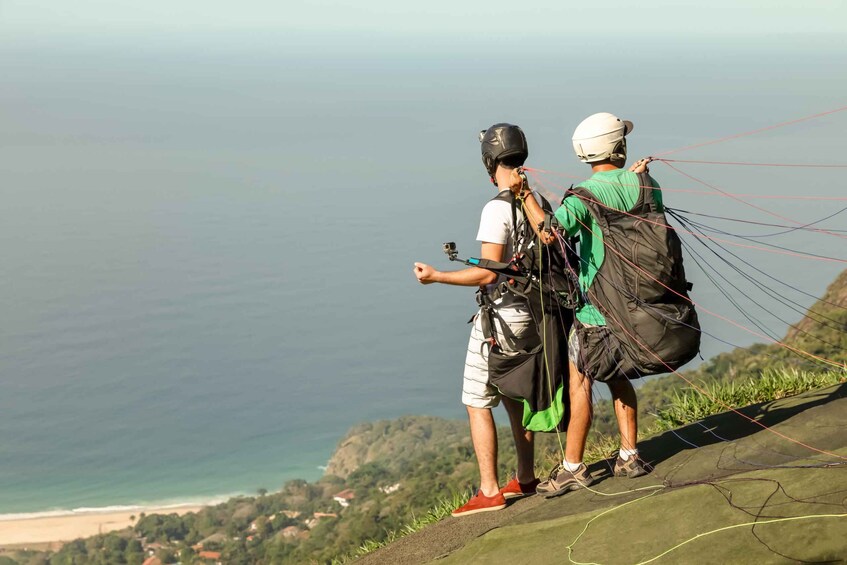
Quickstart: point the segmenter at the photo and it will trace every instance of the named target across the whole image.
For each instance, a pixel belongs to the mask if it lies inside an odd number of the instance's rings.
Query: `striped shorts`
[[[477,408],[492,408],[498,406],[500,399],[499,391],[489,382],[488,363],[489,344],[485,340],[482,330],[480,312],[475,317],[469,341],[464,370],[462,401],[466,406]],[[498,343],[505,353],[529,349],[537,338],[537,332],[527,308],[504,308],[495,310],[494,317]],[[508,330],[504,336],[502,325],[505,321]]]

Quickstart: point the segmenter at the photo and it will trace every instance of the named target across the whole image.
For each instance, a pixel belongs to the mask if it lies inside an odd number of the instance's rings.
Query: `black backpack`
[[[529,222],[525,220],[519,225],[517,219],[517,210],[520,205],[511,191],[501,191],[493,200],[505,201],[511,205],[513,232],[512,248],[514,256],[510,258],[512,269],[529,276],[513,277],[508,281],[508,291],[531,299],[533,294],[539,299],[542,294],[546,300],[554,301],[564,308],[573,309],[576,305],[576,285],[571,274],[574,257],[566,250],[562,250],[556,242],[548,246],[540,245],[536,234]],[[555,221],[550,203],[540,194],[535,193],[545,214],[546,222]]]
[[[632,209],[624,213],[601,205],[595,195],[584,187],[571,188],[567,197],[580,197],[599,227],[607,248],[603,261],[585,296],[606,318],[607,330],[590,327],[580,333],[588,343],[580,343],[584,354],[595,357],[586,364],[595,366],[593,378],[603,381],[621,375],[631,378],[674,371],[699,353],[701,332],[695,308],[688,295],[691,285],[686,281],[680,240],[675,230],[669,228],[664,211],[659,211],[653,196],[652,181],[646,173],[638,174],[641,194]],[[617,350],[610,360],[608,352]]]
[[[490,382],[505,396],[522,401],[524,405],[523,422],[525,428],[534,431],[566,430],[569,414],[567,350],[567,336],[572,324],[576,285],[569,273],[568,256],[555,244],[541,246],[531,224],[525,220],[519,225],[517,219],[518,202],[510,191],[503,191],[494,198],[511,204],[514,239],[512,243],[513,256],[508,263],[492,270],[506,276],[507,280],[499,284],[493,294],[479,294],[483,332],[486,338],[492,337],[495,332],[492,316],[497,315],[491,303],[505,293],[513,293],[525,297],[537,331],[537,339],[528,349],[517,354],[503,352],[496,343],[489,349],[488,364]],[[549,216],[552,212],[549,202],[539,195],[540,204]]]

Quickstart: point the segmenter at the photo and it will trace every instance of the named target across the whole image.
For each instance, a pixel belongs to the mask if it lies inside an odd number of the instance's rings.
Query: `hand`
[[[630,172],[639,173],[649,173],[648,164],[654,159],[651,157],[648,157],[641,159],[632,165],[629,169]]]
[[[541,241],[544,245],[548,245],[556,241],[556,236],[552,231],[546,230],[542,230],[539,234]]]
[[[415,262],[413,272],[420,283],[425,285],[437,282],[435,278],[438,273],[439,272],[432,267],[423,263]]]
[[[515,195],[519,195],[522,191],[524,187],[526,177],[522,175],[519,168],[511,170],[509,181],[509,188]]]

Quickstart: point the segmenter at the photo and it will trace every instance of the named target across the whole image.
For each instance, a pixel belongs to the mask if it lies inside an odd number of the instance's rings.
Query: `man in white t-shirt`
[[[523,405],[517,401],[501,395],[489,381],[488,356],[490,345],[483,332],[483,316],[479,312],[475,317],[465,364],[462,399],[468,411],[472,439],[480,471],[480,489],[466,504],[453,512],[454,517],[505,508],[507,499],[534,494],[538,482],[534,472],[534,433],[524,430],[522,421]],[[511,172],[523,164],[529,154],[525,137],[520,127],[500,122],[480,134],[483,162],[495,187],[504,187],[508,193]],[[517,209],[517,224],[513,219],[511,202],[507,199],[493,199],[483,207],[477,239],[481,242],[481,258],[506,263],[512,258],[515,227],[520,234],[523,214]],[[525,299],[510,293],[494,300],[492,321],[497,342],[504,354],[524,350],[527,343],[537,341],[538,335]],[[497,436],[492,410],[501,400],[509,416],[516,448],[518,463],[517,475],[500,490],[497,474]],[[486,269],[471,267],[457,271],[443,272],[423,263],[415,263],[414,273],[421,284],[437,283],[477,287],[485,291],[496,287],[501,277]]]

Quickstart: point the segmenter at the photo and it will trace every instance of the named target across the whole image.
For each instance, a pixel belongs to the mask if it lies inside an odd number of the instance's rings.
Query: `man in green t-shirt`
[[[648,159],[640,160],[628,170],[622,168],[626,161],[626,135],[632,131],[633,124],[608,113],[597,113],[583,120],[573,134],[574,150],[581,161],[590,165],[594,175],[578,185],[589,190],[600,205],[627,212],[636,204],[640,191],[638,173],[647,172]],[[564,460],[538,488],[538,492],[549,496],[556,496],[594,482],[582,460],[589,426],[575,425],[591,419],[591,383],[597,375],[594,367],[584,361],[597,356],[581,350],[578,332],[572,330],[569,342],[569,356],[571,387],[571,414]],[[579,285],[585,299],[576,310],[576,319],[583,328],[606,327],[607,320],[594,305],[589,288],[606,256],[601,230],[581,199],[573,196],[566,198],[554,214],[568,237],[579,235]],[[648,473],[637,451],[637,397],[629,379],[621,375],[612,375],[608,381],[621,436],[621,445],[614,469],[615,476],[636,477]],[[534,223],[544,217],[542,211],[533,208],[530,201],[527,211]],[[657,184],[651,180],[656,204],[662,209],[661,193]],[[586,411],[589,418],[579,418]]]

